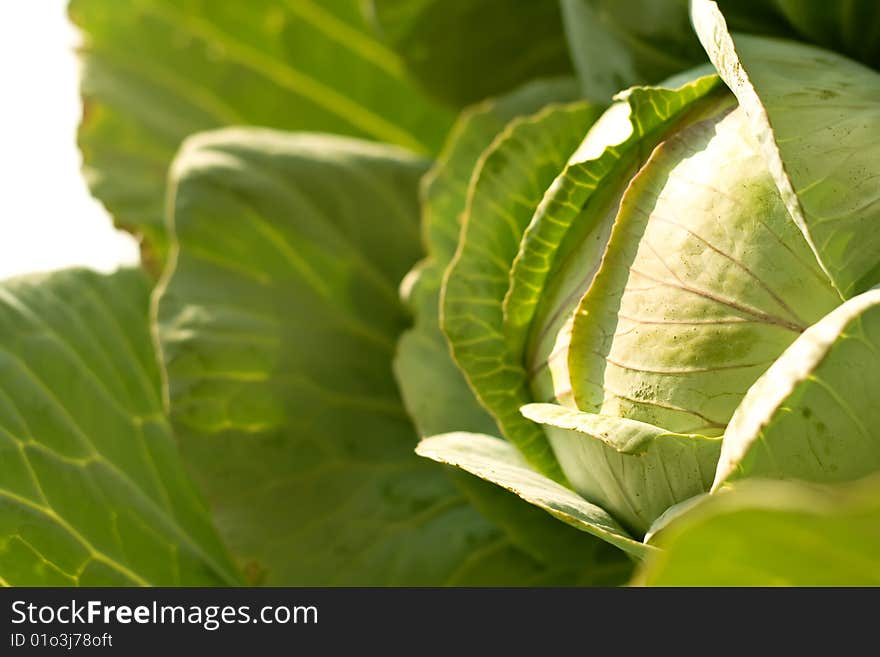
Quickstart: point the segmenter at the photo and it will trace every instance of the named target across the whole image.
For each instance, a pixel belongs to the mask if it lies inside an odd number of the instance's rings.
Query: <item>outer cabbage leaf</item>
[[[513,2],[505,0],[369,0],[378,32],[404,60],[417,80],[434,95],[457,106],[475,102],[509,90],[532,79],[571,73],[572,69],[564,37],[560,9],[556,2]]]
[[[518,407],[531,401],[520,356],[508,350],[504,336],[502,304],[509,285],[509,271],[516,256],[523,233],[547,188],[572,154],[588,128],[601,112],[601,108],[585,101],[562,105],[551,105],[533,116],[513,121],[482,156],[471,179],[458,250],[445,275],[441,301],[441,323],[455,357],[480,400],[497,421],[505,436],[517,446],[534,466],[552,478],[561,478],[561,473],[541,429],[520,416]]]
[[[714,487],[746,477],[791,478],[828,483],[857,479],[880,469],[880,388],[880,290],[872,290],[849,300],[804,332],[751,388],[726,429]]]
[[[177,244],[158,299],[159,335],[168,376],[171,413],[187,460],[207,494],[220,530],[252,581],[268,584],[437,585],[565,583],[572,564],[547,566],[514,545],[503,531],[486,521],[444,472],[413,454],[416,436],[401,403],[390,368],[396,339],[409,321],[396,293],[396,283],[419,255],[417,185],[426,163],[396,148],[333,136],[230,129],[189,139],[175,165],[173,211]]]
[[[634,563],[631,557],[612,543],[558,520],[541,507],[527,502],[521,496],[496,482],[491,482],[451,467],[447,469],[454,478],[456,484],[467,496],[476,509],[497,526],[502,529],[520,554],[524,553],[544,567],[536,570],[531,579],[526,578],[528,571],[521,565],[519,571],[510,569],[506,576],[499,576],[496,581],[533,585],[574,586],[613,586],[625,584],[632,575]]]
[[[586,413],[553,404],[531,404],[523,407],[522,412],[526,417],[544,425],[551,434],[555,443],[565,450],[562,454],[574,486],[591,499],[600,500],[616,519],[639,536],[644,535],[650,524],[670,507],[707,491],[711,485],[721,446],[721,440],[700,435],[674,433],[647,423],[616,417]]]
[[[450,464],[513,492],[524,500],[544,510],[563,522],[600,538],[636,557],[641,558],[650,553],[652,548],[634,539],[604,510],[588,502],[566,487],[536,472],[510,443],[492,436],[463,433],[449,433],[430,437],[421,441],[417,449],[418,454],[442,463]]]
[[[785,203],[831,280],[845,298],[869,289],[880,280],[880,233],[875,229],[880,219],[880,140],[880,74],[839,55],[810,46],[745,35],[731,36],[717,5],[709,0],[693,1],[693,22],[712,62],[740,102]]]
[[[82,91],[85,111],[79,134],[87,179],[94,194],[106,205],[120,225],[144,235],[160,261],[167,246],[163,221],[166,171],[181,141],[191,133],[231,125],[251,124],[291,130],[312,130],[339,133],[394,143],[425,153],[436,153],[454,116],[423,95],[410,81],[400,58],[378,41],[361,13],[359,0],[256,0],[220,3],[203,0],[137,0],[129,2],[107,2],[103,0],[71,0],[70,15],[84,33]]]
[[[213,529],[206,508],[187,475],[162,406],[159,371],[148,328],[149,283],[140,271],[123,270],[106,277],[84,270],[67,271],[6,281],[0,287],[0,554],[0,583],[15,586],[209,586],[238,584],[242,580]]]
[[[485,101],[464,111],[452,130],[445,146],[438,159],[422,180],[420,194],[423,237],[428,254],[407,276],[402,286],[402,295],[415,315],[415,326],[403,334],[399,341],[394,366],[404,402],[422,437],[454,430],[488,433],[496,432],[494,421],[479,404],[451,356],[447,342],[440,329],[439,301],[442,276],[456,249],[471,176],[481,155],[511,120],[537,111],[547,103],[572,101],[578,91],[573,80],[560,79],[531,83],[507,95]]]
[[[429,255],[408,274],[402,290],[415,315],[415,326],[400,337],[394,363],[394,370],[404,403],[420,435],[425,436],[456,430],[480,433],[493,433],[497,431],[494,421],[480,405],[451,357],[448,344],[439,327],[439,299],[441,276],[452,257],[460,230],[460,218],[465,206],[469,180],[479,157],[511,119],[537,111],[547,103],[573,100],[577,90],[573,80],[537,81],[504,96],[486,101],[466,110],[454,127],[439,159],[423,179],[421,187],[422,223]],[[607,584],[625,582],[632,563],[611,546],[558,522],[539,509],[524,503],[508,491],[465,474],[450,471],[457,485],[480,512],[505,531],[515,545],[548,567],[549,572],[540,580],[546,583]]]
[[[880,582],[880,482],[873,479],[844,487],[822,488],[787,482],[753,481],[736,486],[731,491],[707,497],[663,530],[656,538],[661,549],[653,553],[636,579],[637,583],[658,586],[877,586]]]

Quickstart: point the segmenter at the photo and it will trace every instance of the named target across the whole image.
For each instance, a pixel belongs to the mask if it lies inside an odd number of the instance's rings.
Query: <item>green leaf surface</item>
[[[512,545],[505,533],[485,520],[444,472],[412,454],[417,438],[400,401],[390,367],[396,339],[409,321],[397,297],[396,284],[419,255],[417,185],[426,163],[398,149],[340,137],[249,129],[230,129],[189,139],[175,165],[174,223],[177,246],[158,301],[159,334],[168,375],[171,413],[186,457],[208,497],[221,532],[252,582],[274,585],[399,585],[564,583],[564,576]]]
[[[502,303],[509,286],[509,270],[517,254],[523,233],[547,188],[568,160],[602,109],[588,102],[583,101],[564,105],[551,105],[533,116],[513,121],[481,157],[471,180],[458,250],[446,274],[442,294],[441,322],[455,357],[481,401],[490,411],[505,434],[539,470],[554,478],[561,478],[558,466],[542,431],[519,414],[519,407],[531,400],[520,355],[509,352],[504,338]]]
[[[507,91],[534,78],[570,74],[572,69],[565,41],[559,5],[553,1],[539,2],[500,0],[370,0],[377,30],[406,63],[416,79],[434,95],[457,106],[473,103]]]
[[[731,36],[717,5],[709,0],[693,1],[693,22],[714,65],[739,100],[787,207],[840,293],[846,298],[870,288],[880,280],[880,233],[875,229],[880,217],[880,192],[876,183],[880,173],[880,74],[839,55],[811,46],[745,35]]]
[[[435,163],[422,180],[420,198],[422,205],[422,225],[428,252],[442,272],[454,256],[460,238],[462,217],[466,207],[469,186],[480,158],[513,119],[536,113],[548,104],[573,102],[580,98],[576,82],[570,78],[557,78],[545,80],[536,80],[500,97],[488,99],[464,110],[452,128],[445,144]]]
[[[148,328],[149,284],[142,272],[127,269],[105,277],[83,269],[5,281],[0,286],[0,556],[0,583],[13,586],[196,586],[235,585],[242,581],[211,526],[207,510],[186,474],[162,406],[159,371]]]
[[[714,487],[747,477],[790,478],[827,483],[857,479],[880,469],[880,356],[880,290],[872,290],[849,300],[804,332],[751,388],[727,427]]]
[[[333,132],[398,144],[421,153],[436,153],[454,116],[421,93],[409,78],[399,57],[378,41],[361,13],[360,0],[252,0],[246,3],[220,3],[203,0],[137,0],[119,3],[102,0],[71,0],[70,15],[84,33],[82,93],[85,113],[79,134],[87,178],[94,194],[107,206],[121,226],[143,233],[161,261],[166,245],[163,217],[166,171],[181,141],[191,133],[231,125],[251,124],[283,129]]]
[[[402,286],[402,294],[415,316],[415,326],[400,337],[394,363],[395,372],[404,402],[422,437],[455,430],[489,433],[497,431],[494,421],[480,405],[451,356],[448,344],[440,329],[439,300],[443,273],[453,256],[459,237],[461,216],[465,208],[469,181],[480,156],[510,121],[517,117],[536,112],[547,103],[571,101],[577,96],[577,88],[573,80],[561,79],[534,82],[506,95],[485,101],[464,111],[450,133],[447,143],[438,159],[422,180],[420,197],[423,237],[429,254],[407,276]]]
[[[880,582],[880,483],[874,479],[843,487],[821,488],[786,482],[753,481],[738,485],[731,491],[709,496],[674,521],[658,535],[659,550],[653,553],[636,578],[637,583],[655,586],[878,586]]]
[[[460,468],[482,479],[497,484],[569,525],[607,541],[633,556],[641,558],[650,553],[653,549],[630,537],[624,529],[604,510],[588,502],[569,489],[535,471],[523,458],[513,445],[504,440],[491,436],[457,432],[434,436],[421,440],[416,452],[424,457]]]

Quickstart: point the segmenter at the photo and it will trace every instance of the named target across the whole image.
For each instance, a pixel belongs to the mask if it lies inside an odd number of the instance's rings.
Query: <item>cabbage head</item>
[[[558,102],[512,122],[481,155],[467,185],[460,222],[445,232],[450,261],[439,277],[437,251],[408,278],[403,290],[413,301],[432,275],[439,290],[439,309],[416,310],[438,324],[469,387],[496,423],[501,437],[455,425],[459,406],[440,408],[442,432],[421,441],[419,453],[496,483],[563,520],[641,557],[651,550],[650,539],[667,520],[696,500],[750,478],[789,479],[820,483],[855,480],[880,469],[880,289],[880,127],[880,76],[867,67],[819,47],[768,37],[731,33],[715,2],[693,1],[691,19],[711,63],[655,85],[622,90],[607,108],[585,101]],[[455,159],[454,144],[427,179],[422,200],[431,208]],[[397,370],[407,397],[414,397],[406,368],[404,348]],[[441,223],[429,215],[428,237]]]

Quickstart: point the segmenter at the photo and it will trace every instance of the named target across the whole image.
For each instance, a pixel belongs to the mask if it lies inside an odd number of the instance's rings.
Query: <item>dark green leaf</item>
[[[572,69],[565,41],[559,6],[554,0],[532,1],[488,0],[371,0],[378,31],[401,56],[415,76],[432,94],[459,107],[509,90],[534,78],[570,74]]]
[[[608,102],[618,91],[637,84],[652,84],[704,61],[705,56],[692,32],[688,16],[688,0],[561,0],[565,25],[572,57],[586,97],[601,102]]]
[[[765,5],[773,7],[781,18],[791,25],[799,37],[862,62],[876,69],[880,67],[880,4],[873,0],[839,0],[835,3],[824,0],[775,0]],[[727,4],[736,0],[720,5],[727,16]],[[741,26],[734,24],[734,30],[743,30]]]

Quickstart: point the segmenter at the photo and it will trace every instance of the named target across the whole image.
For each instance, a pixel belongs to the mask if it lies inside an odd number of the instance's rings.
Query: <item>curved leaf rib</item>
[[[537,112],[548,103],[573,101],[577,95],[577,87],[572,79],[556,79],[534,82],[501,97],[485,101],[465,110],[453,128],[441,155],[420,182],[420,196],[423,238],[429,255],[411,270],[401,286],[402,296],[415,316],[415,325],[399,339],[394,365],[403,400],[421,435],[425,436],[456,430],[490,433],[497,431],[494,421],[480,405],[451,356],[449,346],[440,328],[439,309],[442,277],[456,250],[470,177],[481,155],[511,120]],[[507,278],[500,274],[496,277],[502,282]]]
[[[504,433],[539,470],[554,478],[562,477],[541,429],[520,416],[518,407],[531,400],[521,356],[510,352],[504,339],[502,303],[508,288],[508,272],[518,250],[522,234],[550,183],[562,168],[601,109],[585,101],[567,105],[551,106],[532,117],[513,121],[481,157],[471,180],[458,250],[445,276],[441,300],[441,323],[456,358],[477,395],[496,420]]]

